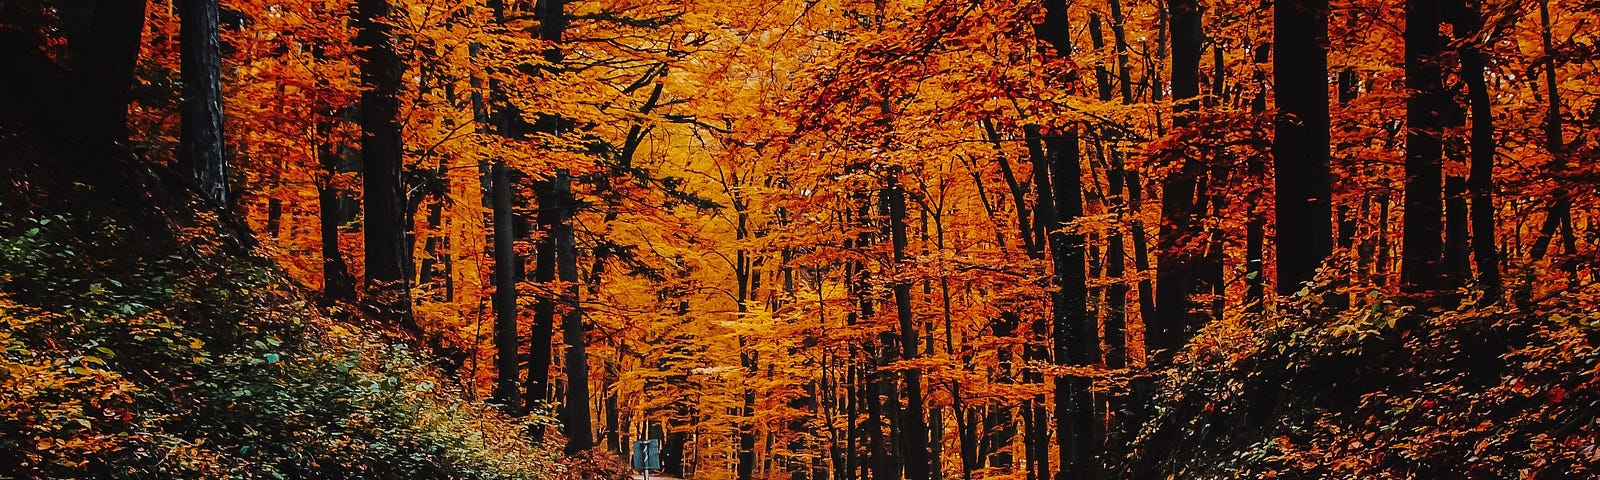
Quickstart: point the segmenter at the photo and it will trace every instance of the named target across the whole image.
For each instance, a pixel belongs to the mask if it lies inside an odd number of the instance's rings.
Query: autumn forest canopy
[[[628,478],[637,440],[656,440],[662,477],[751,480],[1294,478],[1592,478],[1600,473],[1600,2],[1587,0],[81,0],[0,0],[0,478]]]

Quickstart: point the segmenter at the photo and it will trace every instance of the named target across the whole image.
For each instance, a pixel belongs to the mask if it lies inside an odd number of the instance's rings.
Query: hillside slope
[[[525,432],[542,417],[516,421],[465,398],[398,335],[354,317],[337,321],[315,306],[272,263],[251,252],[249,236],[171,186],[172,180],[135,162],[77,162],[85,153],[41,147],[15,134],[0,131],[7,155],[0,167],[8,184],[0,194],[0,478],[593,478],[590,465],[561,460],[559,444],[532,441]],[[121,170],[80,177],[83,163],[114,166]]]
[[[1144,428],[1118,475],[1130,478],[1415,478],[1419,479],[1594,478],[1600,474],[1600,350],[1600,317],[1593,290],[1559,297],[1527,309],[1479,308],[1423,311],[1391,301],[1376,301],[1367,309],[1339,313],[1316,306],[1285,313],[1268,324],[1234,337],[1210,330],[1156,400],[1154,417]]]

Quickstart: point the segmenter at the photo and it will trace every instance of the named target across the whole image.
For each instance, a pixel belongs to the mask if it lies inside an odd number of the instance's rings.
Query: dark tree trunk
[[[1275,19],[1273,57],[1274,93],[1277,110],[1273,145],[1276,192],[1277,256],[1277,287],[1280,294],[1291,294],[1313,279],[1317,269],[1331,253],[1333,244],[1331,188],[1327,46],[1328,0],[1279,0],[1274,9]]]
[[[1047,139],[1051,160],[1052,187],[1055,191],[1057,221],[1052,225],[1057,290],[1053,303],[1054,320],[1052,326],[1053,361],[1056,365],[1087,366],[1097,364],[1101,358],[1097,319],[1087,310],[1088,292],[1085,269],[1084,234],[1066,231],[1067,223],[1083,216],[1082,173],[1077,126],[1067,126],[1060,134]],[[1096,424],[1090,378],[1081,376],[1058,376],[1055,380],[1055,417],[1061,467],[1057,479],[1085,479],[1096,471]]]
[[[1014,464],[1014,455],[1011,449],[1017,434],[1016,420],[1009,402],[1014,400],[1002,399],[991,406],[985,421],[984,447],[983,455],[991,466],[1000,469],[1010,469]],[[997,370],[996,383],[1006,385],[1015,384],[1013,362],[1014,354],[1011,348],[1002,348],[997,353]],[[1012,312],[1002,312],[995,323],[994,332],[997,338],[1014,338],[1021,321],[1020,317]]]
[[[1146,319],[1146,337],[1152,367],[1170,366],[1174,354],[1187,343],[1203,317],[1195,312],[1190,297],[1198,293],[1210,293],[1199,276],[1207,270],[1179,250],[1182,245],[1199,240],[1201,231],[1196,199],[1205,193],[1197,190],[1200,177],[1205,171],[1204,164],[1193,159],[1184,159],[1178,170],[1162,180],[1162,225],[1157,240],[1156,312],[1154,316]],[[1198,0],[1169,0],[1167,9],[1172,21],[1172,91],[1175,104],[1174,125],[1180,127],[1188,124],[1197,110],[1199,89],[1198,77],[1202,38],[1200,6]]]
[[[619,430],[620,426],[619,398],[617,394],[613,392],[617,372],[614,364],[607,369],[607,382],[602,386],[605,397],[604,406],[605,428],[603,434],[606,449],[622,458],[624,454],[622,441]],[[674,445],[670,442],[664,442],[661,454],[663,466],[663,470],[675,470],[681,477],[682,441]]]
[[[1148,235],[1143,222],[1135,216],[1129,223],[1129,229],[1133,236],[1133,252],[1136,271],[1140,273],[1151,271]],[[1140,279],[1137,287],[1138,291],[1140,318],[1148,331],[1148,323],[1156,314],[1154,287],[1146,276]],[[1143,184],[1136,169],[1126,169],[1126,186],[1128,194],[1128,211],[1133,212],[1141,212],[1143,208]],[[1145,348],[1148,352],[1148,339]]]
[[[1265,257],[1264,253],[1265,219],[1259,208],[1259,197],[1252,194],[1246,208],[1246,262],[1244,280],[1246,287],[1244,303],[1247,313],[1259,313],[1265,310]],[[1266,45],[1256,49],[1253,61],[1257,66],[1253,77],[1257,90],[1249,106],[1251,113],[1263,113],[1266,109],[1268,84],[1264,65],[1271,60],[1271,47]]]
[[[276,240],[281,238],[282,200],[278,198],[268,198],[267,215],[265,229],[267,234]],[[269,190],[276,187],[269,186]]]
[[[567,220],[574,212],[566,211],[561,197],[557,191],[556,178],[541,181],[536,184],[538,211],[536,220],[540,230],[546,234],[538,246],[535,261],[534,281],[549,287],[558,277],[559,249],[558,231],[571,228]],[[530,408],[538,402],[550,400],[552,395],[549,378],[552,361],[556,307],[560,299],[543,296],[536,302],[530,340],[530,354],[524,399]],[[564,0],[541,0],[536,2],[536,9],[540,19],[540,38],[552,44],[543,54],[546,61],[559,66],[563,56],[560,44],[565,29]],[[513,136],[520,135],[523,124],[518,111],[507,102],[506,108],[500,119],[502,131]],[[545,134],[558,135],[557,122],[547,120],[539,122]]]
[[[452,302],[454,298],[450,288],[451,279],[449,268],[449,235],[446,229],[444,210],[445,197],[440,197],[429,203],[426,219],[428,235],[423,247],[425,257],[420,264],[418,274],[420,279],[419,284],[436,288],[441,286],[445,288],[444,302]],[[436,172],[441,175],[440,180],[448,183],[448,179],[443,177],[446,163],[441,162],[441,168]]]
[[[179,6],[180,24],[181,77],[183,88],[181,112],[181,127],[178,159],[181,170],[193,180],[204,196],[219,206],[227,205],[227,186],[224,153],[222,94],[220,86],[221,62],[218,16],[219,8],[217,0],[182,0]]]
[[[526,407],[519,388],[519,345],[517,303],[517,284],[520,262],[514,250],[511,173],[503,160],[493,161],[491,177],[491,198],[493,221],[494,289],[492,305],[495,317],[493,339],[495,351],[496,382],[492,398],[509,413],[518,414],[545,398],[533,396],[543,390],[530,389]],[[548,328],[544,350],[548,361]]]
[[[577,282],[576,249],[572,221],[574,202],[570,187],[571,179],[565,170],[558,170],[550,181],[555,202],[552,206],[559,211],[559,223],[550,233],[555,237],[557,274],[559,280],[568,284],[562,295],[562,302],[566,308],[562,316],[563,339],[566,345],[565,372],[567,380],[563,410],[563,430],[569,440],[565,450],[570,454],[594,448],[589,402],[588,373],[585,332]]]
[[[1127,40],[1124,16],[1120,0],[1108,0],[1114,44],[1117,60],[1118,79],[1121,102],[1126,105],[1134,102],[1133,85],[1131,75],[1129,46]],[[1135,214],[1128,227],[1134,238],[1134,244],[1136,268],[1141,272],[1149,270],[1149,264],[1143,225],[1136,214],[1140,209],[1140,200],[1142,185],[1136,171],[1120,167],[1113,169],[1112,174],[1121,176],[1118,180],[1126,189],[1128,202],[1126,211]],[[1139,285],[1140,311],[1142,318],[1147,319],[1154,315],[1153,293],[1149,280],[1141,278]],[[1122,164],[1123,153],[1119,150],[1113,150],[1112,155]],[[1125,316],[1126,308],[1124,300],[1122,313]]]
[[[552,364],[553,334],[557,299],[549,295],[542,295],[535,304],[529,344],[528,372],[525,381],[524,400],[529,408],[551,399],[549,375]],[[549,287],[556,279],[557,242],[554,233],[561,223],[561,214],[552,181],[544,180],[536,184],[538,210],[536,216],[539,228],[544,234],[536,251],[533,281]]]
[[[398,113],[404,66],[394,48],[392,27],[388,24],[391,7],[387,0],[358,0],[355,11],[356,45],[361,47],[360,78],[366,87],[361,96],[361,156],[362,160],[365,255],[365,280],[370,302],[378,315],[415,332],[417,328],[412,317],[409,285],[407,237],[410,222],[407,216],[401,131]]]
[[[1467,180],[1457,175],[1446,175],[1444,186],[1445,209],[1444,224],[1444,251],[1441,264],[1443,275],[1444,288],[1452,290],[1461,285],[1464,279],[1469,278],[1471,268],[1468,249],[1469,245],[1468,238],[1469,231],[1467,205]],[[1464,125],[1453,122],[1447,127],[1453,130]]]
[[[321,246],[321,254],[323,261],[323,302],[327,304],[355,302],[356,286],[339,246],[340,226],[348,214],[343,209],[342,193],[337,186],[336,178],[339,173],[339,164],[342,158],[337,145],[332,141],[320,140],[318,146],[318,158],[321,171],[317,181]],[[332,129],[332,119],[322,119],[316,125],[319,139],[326,139]],[[323,114],[331,117],[331,112]]]
[[[749,384],[758,374],[758,359],[749,349],[749,339],[740,335],[739,341],[741,366],[744,370],[746,385],[742,386],[737,433],[738,443],[736,473],[740,480],[751,480],[755,473],[755,422],[754,418],[755,390]],[[753,286],[757,273],[747,251],[742,248],[736,251],[734,268],[736,285],[735,294],[737,300],[736,311],[740,316],[748,311],[748,301],[753,299]],[[733,204],[736,214],[735,235],[737,241],[744,241],[750,237],[749,218],[744,198],[734,197]],[[737,176],[733,182],[738,183]]]
[[[1440,136],[1444,110],[1449,99],[1445,96],[1438,56],[1442,50],[1438,32],[1442,13],[1441,0],[1407,0],[1405,7],[1406,17],[1404,37],[1406,86],[1409,92],[1406,103],[1407,112],[1404,209],[1401,278],[1402,290],[1416,293],[1435,292],[1445,287],[1443,266],[1442,217],[1443,212],[1442,183],[1442,154]]]
[[[92,148],[101,148],[128,141],[127,113],[131,97],[130,89],[134,80],[134,69],[138,59],[145,16],[146,1],[100,0],[95,2],[88,35],[84,38],[82,47],[74,46],[73,79],[84,114],[83,134]]]
[[[1054,190],[1050,182],[1050,163],[1046,153],[1041,127],[1035,124],[1024,125],[1025,140],[1033,168],[1032,175],[1036,195],[1034,209],[1036,231],[1055,232],[1058,226],[1055,208]],[[1027,426],[1028,455],[1033,477],[1039,480],[1050,478],[1051,474],[1048,457],[1050,433],[1044,394],[1034,396]],[[1053,306],[1061,303],[1058,294],[1052,294],[1050,322],[1035,321],[1032,329],[1034,336],[1033,343],[1042,343],[1048,333],[1048,327],[1055,323],[1056,316],[1060,314]],[[1051,361],[1048,348],[1031,344],[1024,349],[1024,355],[1027,360],[1041,363]],[[1050,234],[1043,240],[1035,242],[1043,249],[1048,247],[1054,253],[1059,251],[1059,235]],[[1043,382],[1043,376],[1033,372],[1024,377],[1029,382]],[[1041,38],[1046,38],[1045,33],[1041,30]],[[1056,283],[1053,274],[1051,283]]]
[[[1252,204],[1249,208],[1249,218],[1246,228],[1246,272],[1245,276],[1246,290],[1245,306],[1250,312],[1258,313],[1264,310],[1265,288],[1264,275],[1264,221],[1261,214],[1256,211],[1256,207]]]
[[[454,302],[453,282],[451,276],[449,256],[449,237],[444,208],[450,202],[451,188],[451,180],[449,174],[450,161],[444,156],[440,156],[433,172],[433,177],[428,180],[433,197],[429,203],[426,218],[426,227],[427,237],[423,245],[424,256],[417,271],[419,284],[431,288],[444,288],[442,300],[446,303]],[[448,102],[455,105],[459,101],[456,88],[447,84],[443,93]],[[473,114],[476,119],[480,107],[474,106]],[[458,351],[457,354],[466,355],[466,351]]]
[[[1546,148],[1554,158],[1551,169],[1557,171],[1565,170],[1568,165],[1567,150],[1563,132],[1563,121],[1560,111],[1562,102],[1558,85],[1555,49],[1551,28],[1551,17],[1548,0],[1541,0],[1539,4],[1540,11],[1542,48],[1545,58],[1543,65],[1547,105],[1544,131]],[[1570,196],[1561,192],[1558,188],[1552,199],[1546,217],[1530,250],[1530,259],[1536,262],[1544,258],[1557,230],[1571,224],[1571,203]],[[1567,237],[1573,236],[1569,228],[1562,234]]]
[[[1106,313],[1104,329],[1106,346],[1103,360],[1109,368],[1124,368],[1126,361],[1125,323],[1126,319],[1126,299],[1129,289],[1125,282],[1126,256],[1124,238],[1120,227],[1113,226],[1107,230],[1107,244],[1105,274],[1110,283],[1107,288]],[[1127,213],[1123,210],[1125,184],[1127,179],[1121,152],[1111,147],[1108,156],[1106,209],[1120,219]],[[1105,67],[1097,65],[1097,77],[1102,84],[1099,93],[1101,101],[1112,101],[1111,74],[1099,74]],[[1094,16],[1091,31],[1091,38],[1097,52],[1104,49],[1103,31],[1099,26],[1098,16]],[[1116,0],[1111,0],[1114,21],[1121,23],[1120,3]],[[1124,46],[1119,32],[1117,39],[1117,53],[1121,62]],[[1117,133],[1108,128],[1103,131],[1104,138],[1115,138]]]
[[[898,441],[903,452],[907,479],[929,479],[932,473],[930,469],[928,429],[925,422],[921,383],[921,371],[909,368],[902,373],[906,398],[905,406],[900,412],[900,433]],[[890,170],[887,187],[882,191],[883,201],[887,206],[894,262],[899,266],[904,266],[907,259],[906,204],[905,193],[899,179],[900,169],[896,167]],[[898,280],[892,286],[899,329],[900,360],[911,361],[918,357],[917,347],[919,340],[913,321],[911,286],[908,281]]]
[[[1468,238],[1469,231],[1467,207],[1467,179],[1453,173],[1444,174],[1443,193],[1444,203],[1443,248],[1440,266],[1441,276],[1441,290],[1452,291],[1463,284],[1466,279],[1471,277],[1471,267],[1468,250]],[[1451,84],[1451,90],[1446,93],[1440,133],[1462,130],[1466,125],[1466,113],[1463,105],[1454,100],[1458,93]],[[1441,136],[1442,164],[1467,163],[1459,157],[1466,148],[1456,138]],[[1444,13],[1441,17],[1455,23],[1462,7],[1456,0],[1450,0],[1449,4],[1443,6]],[[1449,38],[1441,37],[1442,44],[1447,45],[1454,42]],[[1441,75],[1447,75],[1443,65],[1440,65]],[[1437,61],[1442,62],[1448,58],[1442,54]]]
[[[1104,362],[1108,368],[1118,369],[1127,367],[1127,297],[1130,289],[1126,277],[1126,248],[1123,234],[1119,227],[1112,227],[1108,233],[1107,276],[1112,282],[1108,288],[1107,309],[1103,334],[1105,343]],[[1121,219],[1128,215],[1123,206],[1124,191],[1127,187],[1124,161],[1119,151],[1111,151],[1111,167],[1108,173],[1109,209],[1114,211]]]
[[[687,472],[684,455],[687,445],[691,438],[688,432],[670,430],[670,425],[663,424],[668,431],[664,435],[660,456],[663,467],[661,473],[669,476],[686,477]]]

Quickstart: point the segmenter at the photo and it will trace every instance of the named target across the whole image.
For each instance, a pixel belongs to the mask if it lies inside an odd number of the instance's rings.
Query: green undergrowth
[[[1591,285],[1525,308],[1491,307],[1428,308],[1373,296],[1351,311],[1329,308],[1311,298],[1299,298],[1277,313],[1248,320],[1250,326],[1228,334],[1211,327],[1158,390],[1149,418],[1127,455],[1111,463],[1121,476],[1132,478],[1289,478],[1542,479],[1595,478],[1600,472],[1600,327],[1596,293]]]
[[[432,370],[424,356],[375,327],[336,321],[321,313],[268,261],[229,246],[214,219],[198,218],[187,227],[156,229],[132,225],[111,214],[27,212],[0,206],[0,314],[0,478],[563,478],[576,468],[561,462],[558,445],[531,441],[526,433],[539,418],[513,420],[467,399]]]

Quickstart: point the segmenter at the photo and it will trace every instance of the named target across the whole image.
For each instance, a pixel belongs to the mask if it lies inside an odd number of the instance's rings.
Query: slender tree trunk
[[[426,256],[420,264],[418,272],[420,276],[419,284],[428,285],[433,288],[439,287],[438,283],[442,282],[446,288],[444,302],[450,302],[454,300],[452,292],[448,291],[450,277],[448,255],[449,235],[444,214],[445,197],[440,197],[429,204],[426,218],[428,235],[423,247]],[[442,161],[438,172],[446,183],[444,188],[448,191],[448,181],[442,177],[447,167]]]
[[[1025,139],[1033,169],[1032,175],[1035,191],[1035,231],[1056,231],[1058,226],[1054,197],[1055,193],[1050,182],[1050,164],[1046,153],[1041,127],[1035,124],[1024,125]],[[1045,398],[1043,394],[1034,396],[1030,420],[1028,440],[1031,444],[1029,459],[1034,468],[1035,479],[1042,480],[1052,477],[1048,457],[1050,436],[1048,416],[1045,405]],[[1036,342],[1042,342],[1048,333],[1048,328],[1060,313],[1054,306],[1061,303],[1057,294],[1052,294],[1050,322],[1035,321],[1033,331]],[[1028,361],[1049,362],[1050,353],[1047,348],[1031,345],[1023,352]],[[1055,253],[1059,247],[1058,235],[1051,234],[1046,236],[1046,240],[1036,242],[1047,246]],[[1042,382],[1043,376],[1033,373],[1026,379],[1032,382]],[[1054,274],[1050,283],[1055,283]]]
[[[548,286],[558,279],[560,242],[557,232],[570,228],[566,220],[576,212],[567,211],[560,193],[557,177],[540,181],[536,186],[538,210],[536,222],[545,235],[536,250],[534,280]],[[535,305],[530,344],[530,352],[525,402],[551,401],[553,394],[549,377],[553,359],[555,316],[560,299],[544,296]],[[564,0],[540,0],[535,3],[540,22],[540,39],[552,44],[543,52],[544,60],[558,66],[564,57],[560,45],[565,28]],[[521,118],[516,109],[507,102],[506,113],[502,113],[502,129],[513,135],[520,135]],[[558,121],[543,120],[539,123],[545,134],[559,135]],[[575,302],[570,308],[578,307]]]
[[[409,265],[406,238],[410,222],[407,216],[401,131],[398,114],[404,66],[393,45],[392,27],[388,24],[391,7],[387,0],[357,0],[354,22],[358,30],[354,43],[362,47],[360,69],[362,83],[367,86],[361,96],[361,151],[363,170],[365,261],[365,284],[370,293],[369,300],[378,315],[415,332],[416,326],[412,317],[408,273],[405,266]]]
[[[1563,120],[1560,113],[1562,100],[1558,86],[1555,49],[1552,36],[1549,0],[1541,0],[1539,4],[1540,11],[1542,48],[1545,58],[1543,65],[1547,105],[1544,131],[1546,148],[1553,157],[1552,170],[1565,170],[1569,162],[1563,131]],[[1546,255],[1555,233],[1565,225],[1571,225],[1571,199],[1557,187],[1544,221],[1530,249],[1530,259],[1536,262],[1542,260]],[[1569,228],[1563,236],[1572,236]]]
[[[1389,195],[1385,193],[1378,196],[1380,222],[1378,222],[1377,249],[1377,257],[1375,263],[1374,283],[1380,286],[1387,285],[1393,262],[1392,243],[1390,236],[1391,200]]]
[[[556,259],[558,279],[568,284],[562,295],[562,302],[566,308],[562,316],[562,334],[566,345],[565,372],[567,381],[563,409],[563,431],[569,439],[565,451],[570,454],[594,448],[589,401],[588,372],[585,331],[577,281],[576,250],[572,221],[574,202],[570,187],[571,179],[565,170],[558,170],[550,180],[560,221],[551,233],[556,239]]]
[[[319,220],[321,243],[323,290],[323,302],[329,304],[355,301],[355,283],[350,274],[339,246],[339,220],[343,216],[339,192],[333,184],[332,174],[328,173],[326,178],[318,182]]]
[[[1280,294],[1287,295],[1299,290],[1303,283],[1311,281],[1322,262],[1331,254],[1333,245],[1331,187],[1327,47],[1328,0],[1279,0],[1274,9],[1275,20],[1273,53],[1274,91],[1277,108],[1273,146],[1276,193],[1277,257],[1277,287]]]
[[[906,398],[905,408],[901,411],[899,443],[903,452],[907,479],[929,479],[932,474],[930,468],[928,428],[925,423],[921,384],[921,371],[909,368],[902,373]],[[903,266],[908,259],[906,252],[908,241],[906,229],[906,206],[905,193],[900,183],[898,167],[892,167],[888,177],[889,185],[881,192],[888,210],[893,256],[896,265]],[[907,280],[894,281],[892,288],[896,306],[896,316],[899,326],[900,360],[911,361],[918,357],[917,347],[919,340],[913,321],[911,286]]]
[[[1112,174],[1122,176],[1118,179],[1127,191],[1127,207],[1123,214],[1130,219],[1128,229],[1134,237],[1135,263],[1136,269],[1141,272],[1146,271],[1150,268],[1143,223],[1140,219],[1141,211],[1141,196],[1142,184],[1136,171],[1120,167],[1113,169]],[[1130,57],[1125,25],[1126,21],[1120,0],[1108,0],[1114,44],[1117,60],[1118,79],[1122,104],[1128,105],[1134,102],[1133,83],[1131,76]],[[1138,285],[1141,318],[1146,320],[1154,316],[1154,298],[1151,284],[1148,279],[1140,279]],[[1123,156],[1121,150],[1115,148],[1111,154],[1120,166]],[[1125,305],[1121,313],[1126,314]]]
[[[1444,223],[1444,247],[1441,268],[1444,276],[1443,280],[1445,288],[1452,290],[1461,285],[1464,279],[1470,278],[1471,264],[1469,258],[1467,195],[1467,180],[1457,175],[1446,175],[1444,185],[1445,210]],[[1453,130],[1464,125],[1453,122],[1447,127]]]
[[[1438,58],[1441,51],[1441,43],[1438,32],[1442,13],[1441,0],[1406,0],[1406,20],[1404,37],[1406,85],[1409,92],[1406,103],[1407,118],[1406,135],[1405,187],[1401,276],[1402,290],[1416,293],[1435,292],[1444,287],[1442,227],[1442,157],[1440,133],[1446,101]]]
[[[1040,126],[1030,125],[1025,127],[1034,168],[1038,225],[1046,231],[1047,245],[1053,258],[1052,277],[1056,290],[1052,293],[1050,332],[1054,350],[1050,356],[1057,365],[1083,365],[1098,357],[1098,328],[1093,317],[1087,314],[1087,293],[1083,234],[1062,231],[1068,222],[1074,221],[1083,214],[1080,153],[1076,126],[1055,126],[1049,136],[1041,136]],[[1055,381],[1054,410],[1061,468],[1059,478],[1078,478],[1092,471],[1093,451],[1092,427],[1093,405],[1087,377],[1057,377]],[[1044,22],[1035,25],[1037,37],[1051,45],[1059,58],[1069,58],[1073,51],[1066,3],[1060,0],[1046,0]],[[1037,448],[1040,453],[1048,451],[1048,431]],[[1050,469],[1041,466],[1039,476],[1049,476]],[[1076,72],[1068,71],[1069,82],[1076,82]],[[1039,418],[1034,426],[1041,429],[1047,423]]]
[[[1107,276],[1112,282],[1108,288],[1107,311],[1103,326],[1105,343],[1104,362],[1108,368],[1118,369],[1127,367],[1127,297],[1130,289],[1126,277],[1126,246],[1121,228],[1115,226],[1108,230]],[[1112,166],[1108,173],[1109,206],[1119,218],[1125,218],[1128,212],[1124,211],[1123,195],[1126,188],[1126,176],[1124,161],[1120,152],[1113,150],[1110,154]]]
[[[220,85],[221,61],[218,19],[219,11],[218,0],[182,0],[179,5],[181,58],[180,65],[183,93],[181,112],[181,128],[178,158],[180,169],[193,180],[204,196],[219,206],[227,206],[227,185],[224,152],[222,96]]]
[[[1052,181],[1057,205],[1056,240],[1057,248],[1053,251],[1058,289],[1055,301],[1052,329],[1053,358],[1056,365],[1087,366],[1099,363],[1101,354],[1097,319],[1088,310],[1088,290],[1085,269],[1084,234],[1062,230],[1071,228],[1066,224],[1083,216],[1082,176],[1078,129],[1074,124],[1046,142],[1050,147]],[[1091,379],[1083,376],[1058,376],[1055,380],[1055,411],[1061,470],[1057,478],[1087,478],[1097,471],[1096,433]]]
[[[427,237],[423,249],[425,255],[418,269],[419,284],[434,288],[440,287],[437,283],[443,282],[444,293],[443,302],[448,303],[454,302],[449,256],[449,242],[450,236],[444,214],[444,208],[452,193],[449,172],[451,161],[445,156],[440,156],[434,172],[433,182],[436,195],[429,204],[426,219]],[[445,100],[451,104],[457,104],[459,100],[456,87],[447,83],[444,89]],[[476,121],[479,107],[473,104],[473,114]],[[466,355],[468,352],[460,351],[457,355]]]
[[[1264,222],[1253,201],[1249,208],[1250,216],[1246,228],[1246,254],[1247,272],[1245,276],[1246,288],[1246,297],[1245,304],[1250,312],[1258,313],[1264,310],[1265,293],[1264,250]]]
[[[984,437],[986,446],[983,453],[991,467],[1010,470],[1014,463],[1014,456],[1010,448],[1013,444],[1017,433],[1016,421],[1012,409],[1005,398],[991,406],[985,421],[986,428]],[[1002,348],[996,353],[997,357],[996,367],[997,373],[996,383],[1006,385],[1015,384],[1012,360],[1014,356],[1012,349]],[[1014,338],[1021,319],[1013,312],[1002,312],[993,327],[995,336],[999,338]]]
[[[342,196],[336,180],[342,156],[336,143],[327,139],[333,128],[333,112],[324,112],[314,127],[318,141],[317,153],[320,172],[317,178],[323,285],[323,302],[328,305],[354,302],[356,298],[355,280],[351,275],[339,246],[340,226],[347,214],[343,207]]]
[[[519,345],[517,305],[517,279],[520,262],[514,250],[512,226],[512,190],[510,170],[503,160],[496,159],[493,163],[491,176],[492,190],[494,277],[493,309],[495,314],[493,340],[496,356],[496,381],[493,396],[494,401],[504,406],[507,413],[518,414],[544,397],[532,397],[543,390],[530,390],[526,408],[519,387]],[[548,362],[548,338],[545,342]]]
[[[1202,268],[1181,252],[1181,246],[1197,240],[1200,230],[1196,200],[1203,193],[1197,190],[1199,181],[1205,170],[1201,162],[1186,158],[1177,171],[1162,180],[1162,226],[1157,241],[1156,313],[1152,318],[1146,318],[1146,337],[1152,367],[1170,366],[1173,357],[1187,342],[1197,328],[1201,316],[1195,315],[1190,295],[1208,290],[1197,277]],[[1199,63],[1202,38],[1200,5],[1198,0],[1169,0],[1167,5],[1172,24],[1172,91],[1175,104],[1174,125],[1180,127],[1188,124],[1197,110]]]
[[[1248,313],[1256,314],[1265,310],[1265,271],[1264,254],[1265,218],[1260,209],[1260,199],[1258,194],[1251,194],[1246,207],[1246,263],[1244,279],[1246,288],[1244,304]],[[1257,114],[1265,112],[1267,104],[1266,100],[1269,87],[1264,66],[1270,61],[1271,55],[1268,51],[1272,48],[1256,48],[1253,60],[1256,66],[1253,77],[1257,90],[1250,104],[1250,111]]]
[[[1045,258],[1043,244],[1035,238],[1035,222],[1031,221],[1027,198],[1030,182],[1018,178],[1001,148],[1001,137],[992,122],[985,121],[982,126],[995,149],[997,163],[1010,191],[1012,203],[1017,215],[1018,234],[1024,250],[1030,259],[1041,260]],[[1013,454],[1001,450],[1011,445],[1017,433],[1016,417],[1008,406],[1000,405],[994,407],[986,422],[990,424],[989,428],[998,430],[993,437],[985,436],[989,451],[983,455],[989,458],[989,463],[997,468],[1010,468],[1014,461]],[[1037,479],[1040,462],[1044,460],[1038,435],[1043,426],[1035,428],[1034,418],[1044,416],[1042,409],[1043,396],[1039,395],[1021,404],[1018,412],[1023,420],[1023,435],[1025,470],[1028,479]],[[1037,126],[1024,126],[1025,139],[1029,150],[1029,160],[1037,171],[1044,164]],[[996,336],[1014,336],[1022,321],[1018,312],[1002,311],[1000,317],[1005,329],[997,326]],[[1013,383],[1009,350],[1001,350],[1001,383]],[[1033,345],[1024,346],[1021,355],[1025,360],[1044,361],[1046,355]],[[1040,382],[1036,373],[1024,372],[1021,377],[1024,382]],[[1047,190],[1044,195],[1053,194]]]
[[[1128,197],[1128,209],[1133,217],[1129,224],[1129,229],[1133,236],[1133,244],[1135,267],[1137,272],[1141,273],[1151,271],[1148,234],[1140,217],[1143,207],[1143,184],[1136,169],[1127,169],[1126,182]],[[1151,280],[1142,277],[1138,284],[1139,316],[1148,333],[1149,323],[1157,314],[1155,303],[1156,296]],[[1145,340],[1148,348],[1148,339]]]
[[[606,424],[604,434],[606,449],[620,456],[624,455],[622,441],[619,430],[619,397],[613,390],[617,373],[615,364],[613,364],[607,367],[606,382],[603,386],[604,396],[604,415]],[[664,442],[661,453],[663,466],[663,470],[670,470],[681,475],[683,442]],[[672,439],[674,435],[668,434],[668,440]]]
[[[547,295],[540,297],[534,307],[526,385],[525,401],[532,407],[536,403],[550,400],[551,393],[549,377],[552,364],[553,331],[558,300]],[[545,233],[536,250],[533,280],[541,285],[552,286],[557,278],[557,255],[558,247],[555,231],[562,227],[563,215],[553,180],[541,180],[536,185],[538,211],[536,217],[538,228]]]
[[[744,375],[741,397],[742,402],[737,422],[738,442],[736,473],[740,480],[754,479],[756,461],[755,454],[756,437],[754,416],[755,390],[749,383],[753,382],[758,372],[757,358],[751,350],[750,340],[741,335],[738,340],[740,349],[740,360]],[[749,254],[742,246],[735,254],[736,310],[741,316],[748,311],[748,302],[752,295],[753,280],[756,274]],[[750,236],[749,217],[745,200],[735,195],[733,202],[736,213],[735,240],[742,242]],[[738,177],[733,181],[737,185]]]
[[[1467,197],[1467,179],[1453,173],[1448,173],[1444,175],[1443,191],[1444,205],[1443,250],[1440,266],[1442,277],[1442,289],[1453,291],[1471,277],[1471,265],[1469,257]],[[1458,92],[1453,89],[1446,92],[1440,133],[1462,130],[1466,125],[1466,113],[1462,105],[1454,100]],[[1466,164],[1459,156],[1466,148],[1454,137],[1441,137],[1442,152],[1441,163]],[[1443,18],[1456,23],[1462,6],[1454,0],[1443,6],[1444,11]],[[1441,43],[1447,45],[1454,42],[1451,38],[1441,37]],[[1441,74],[1448,75],[1441,64]],[[1439,61],[1446,60],[1446,56],[1441,54]],[[1451,167],[1450,172],[1459,170]]]

